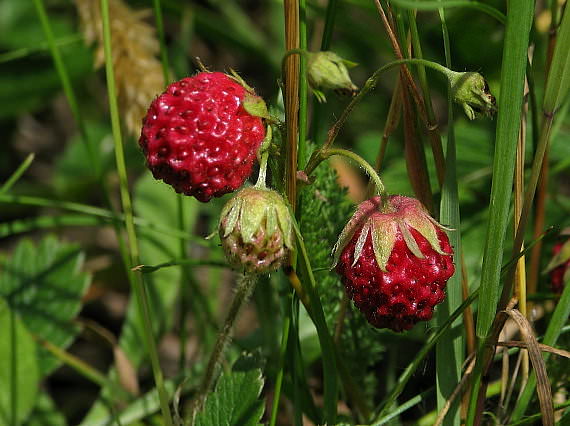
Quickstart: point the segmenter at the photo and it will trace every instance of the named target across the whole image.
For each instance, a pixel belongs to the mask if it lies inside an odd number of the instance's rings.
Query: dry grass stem
[[[161,64],[157,58],[160,48],[154,28],[144,21],[150,14],[149,10],[135,11],[121,0],[109,0],[113,53],[113,64],[121,114],[128,130],[135,138],[139,135],[141,123],[150,103],[154,97],[163,91],[165,84]],[[80,19],[82,31],[87,42],[95,45],[94,64],[96,68],[100,68],[105,62],[104,58],[101,14],[99,1],[91,0],[74,0]]]

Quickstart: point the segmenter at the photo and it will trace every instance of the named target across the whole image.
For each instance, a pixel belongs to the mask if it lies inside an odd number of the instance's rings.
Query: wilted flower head
[[[492,116],[496,110],[496,103],[495,98],[490,92],[487,82],[481,74],[474,72],[459,72],[449,71],[447,75],[451,86],[452,94],[454,101],[462,106],[468,118],[472,120],[476,118],[478,114],[488,116]]]
[[[355,65],[349,61],[345,60],[332,51],[324,51],[320,52],[308,52],[308,74],[309,82],[317,98],[321,102],[327,100],[321,90],[329,89],[341,94],[353,95],[358,90],[357,86],[353,84],[350,78],[347,66]]]
[[[274,271],[281,266],[293,244],[293,230],[287,206],[283,198],[276,191],[252,187],[243,189],[225,205],[222,211],[219,224],[219,233],[226,258],[231,265],[246,272],[258,274]]]

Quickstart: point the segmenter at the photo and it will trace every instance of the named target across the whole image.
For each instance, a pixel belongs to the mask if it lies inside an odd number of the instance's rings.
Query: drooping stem
[[[308,176],[312,173],[321,162],[332,156],[336,155],[345,157],[357,163],[371,178],[376,188],[377,194],[380,195],[382,200],[387,200],[387,193],[384,184],[373,166],[372,166],[356,153],[345,149],[335,148],[319,151],[319,159],[312,162],[312,167],[305,170]]]
[[[328,131],[327,139],[320,150],[315,151],[309,160],[307,165],[304,170],[307,175],[313,170],[320,161],[321,151],[325,151],[331,147],[344,124],[352,111],[370,91],[374,89],[381,75],[392,68],[406,64],[413,64],[422,65],[444,74],[448,79],[453,72],[447,68],[437,63],[421,59],[401,59],[386,64],[375,71],[368,79],[358,94],[352,99],[333,126]]]
[[[238,281],[235,295],[230,307],[223,326],[218,336],[207,366],[206,371],[191,407],[189,419],[191,424],[194,424],[197,415],[203,405],[216,377],[218,366],[224,354],[233,332],[233,327],[242,308],[248,301],[254,289],[257,282],[257,276],[248,274],[242,276]]]
[[[268,164],[269,150],[265,150],[261,155],[260,161],[259,162],[260,164],[258,177],[257,181],[255,185],[255,188],[264,189],[266,189],[266,176],[267,168]]]

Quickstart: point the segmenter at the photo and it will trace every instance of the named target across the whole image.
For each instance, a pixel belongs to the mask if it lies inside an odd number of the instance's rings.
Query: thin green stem
[[[307,55],[301,55],[299,69],[299,130],[298,153],[298,169],[303,168],[306,163],[307,157],[307,134],[308,112],[308,91],[307,68]],[[299,0],[299,47],[302,51],[307,49],[307,34],[306,11],[306,0]]]
[[[391,420],[418,404],[427,400],[434,392],[434,388],[431,388],[415,396],[402,404],[396,408],[390,413],[374,422],[369,426],[379,426],[383,425],[387,423]]]
[[[109,10],[109,0],[101,0],[101,13],[103,28],[103,35],[106,73],[108,94],[114,145],[116,165],[119,178],[121,199],[125,218],[125,226],[128,238],[129,250],[131,265],[139,264],[139,252],[136,232],[134,224],[132,206],[128,185],[128,181],[123,148],[115,82],[111,41],[111,34]],[[161,405],[164,423],[168,426],[172,426],[172,417],[170,411],[168,396],[165,389],[163,376],[160,367],[157,350],[152,331],[151,313],[148,299],[141,276],[137,274],[132,277],[131,284],[136,297],[138,307],[142,321],[142,330],[152,366],[153,373]]]
[[[9,191],[12,187],[20,178],[26,171],[29,167],[33,161],[35,157],[35,153],[30,153],[26,158],[20,165],[16,170],[6,181],[0,188],[0,194],[3,194]]]
[[[197,414],[201,410],[209,392],[215,380],[219,365],[228,344],[231,339],[234,324],[242,308],[248,301],[254,289],[257,282],[257,277],[253,275],[243,275],[238,281],[234,298],[231,304],[223,326],[219,334],[213,350],[208,362],[205,374],[202,380],[191,408],[189,417],[186,419],[193,425],[196,419]]]
[[[287,314],[283,322],[283,326],[281,344],[279,354],[279,364],[278,371],[275,382],[270,422],[268,426],[275,426],[276,424],[283,379],[284,375],[284,367],[287,350],[288,340],[291,321],[291,309],[287,309]]]
[[[455,273],[448,282],[448,296],[442,305],[438,318],[438,323],[445,318],[444,312],[447,314],[454,311],[462,302],[462,277],[461,268],[462,260],[461,227],[457,175],[456,152],[456,144],[453,113],[453,94],[451,86],[448,81],[448,134],[447,149],[445,161],[445,172],[442,190],[440,209],[440,220],[455,230],[449,236],[454,252],[454,261],[458,266]],[[461,379],[461,369],[464,357],[464,334],[460,332],[454,335],[448,331],[436,345],[437,397],[437,405],[440,412],[446,405]],[[451,47],[444,9],[439,9],[446,66],[451,69]],[[442,423],[446,425],[460,425],[460,417],[457,403],[450,406],[448,413]],[[452,327],[459,327],[462,319],[458,318]]]
[[[43,0],[34,0],[35,7],[43,29],[56,69],[60,79],[73,116],[78,126],[81,137],[86,147],[88,155],[94,168],[95,176],[99,177],[101,172],[100,162],[93,146],[87,135],[86,129],[71,82],[67,69],[60,52],[53,33],[45,7]]]
[[[327,150],[322,153],[323,160],[335,155],[342,156],[347,158],[357,163],[361,167],[363,168],[373,181],[376,187],[377,193],[382,197],[382,201],[387,199],[387,195],[385,187],[381,179],[376,171],[373,166],[372,166],[361,157],[355,153],[345,149],[341,149],[333,148]]]
[[[102,388],[108,388],[112,391],[114,396],[119,397],[127,401],[131,396],[124,388],[114,381],[108,378],[90,365],[89,364],[48,341],[39,337],[40,336],[33,335],[34,339],[43,347],[51,353],[55,357],[90,381],[98,385]]]
[[[307,174],[316,167],[315,162],[319,162],[320,152],[328,149],[334,142],[344,124],[352,111],[363,99],[368,93],[374,89],[381,75],[385,72],[393,68],[401,65],[410,64],[422,65],[437,71],[443,74],[448,78],[453,71],[437,63],[421,59],[401,59],[389,63],[377,69],[367,81],[363,87],[344,110],[339,118],[331,128],[329,129],[327,139],[320,150],[315,151],[309,160],[307,165],[304,170]],[[292,52],[296,54],[301,52]]]
[[[24,196],[0,193],[0,203],[35,206],[61,209],[107,219],[114,223],[124,223],[126,219],[124,214],[116,214],[109,210],[79,203],[57,200],[53,200],[45,198],[28,196]],[[151,231],[178,238],[183,238],[203,246],[211,247],[216,246],[214,242],[209,241],[187,234],[182,230],[158,225],[146,219],[138,217],[133,217],[134,223],[137,227],[145,228]]]
[[[163,73],[164,83],[167,84],[170,79],[169,65],[168,54],[166,47],[163,20],[161,4],[161,0],[153,0],[153,4],[155,16],[157,30],[160,46],[160,50],[162,69]]]
[[[28,47],[17,49],[0,54],[0,64],[19,59],[26,57],[34,53],[42,52],[50,49],[50,44],[46,42],[36,44],[34,47]],[[81,41],[84,38],[79,34],[69,36],[60,38],[55,41],[55,46],[59,48]]]

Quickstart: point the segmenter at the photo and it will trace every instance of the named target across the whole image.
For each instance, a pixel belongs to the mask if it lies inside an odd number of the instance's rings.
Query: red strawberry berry
[[[264,102],[250,89],[238,83],[236,79],[219,72],[202,72],[194,76],[173,83],[152,102],[144,120],[139,144],[144,152],[147,164],[156,179],[161,179],[172,186],[177,192],[193,196],[204,203],[214,197],[219,197],[240,187],[251,174],[257,151],[265,136],[265,128],[261,117],[249,112]]]
[[[381,198],[377,196],[360,204],[357,210],[342,232],[335,248],[335,261],[336,267],[348,294],[370,323],[377,328],[388,328],[398,332],[412,328],[417,322],[431,319],[435,306],[444,300],[446,282],[454,274],[453,250],[445,233],[440,226],[427,212],[418,200],[403,196],[389,196],[385,207],[381,205]]]
[[[561,294],[564,288],[565,276],[566,274],[570,273],[570,240],[563,242],[558,242],[553,248],[553,269],[550,270],[551,286],[552,291],[557,294]],[[566,245],[569,249],[563,250],[563,249]]]

